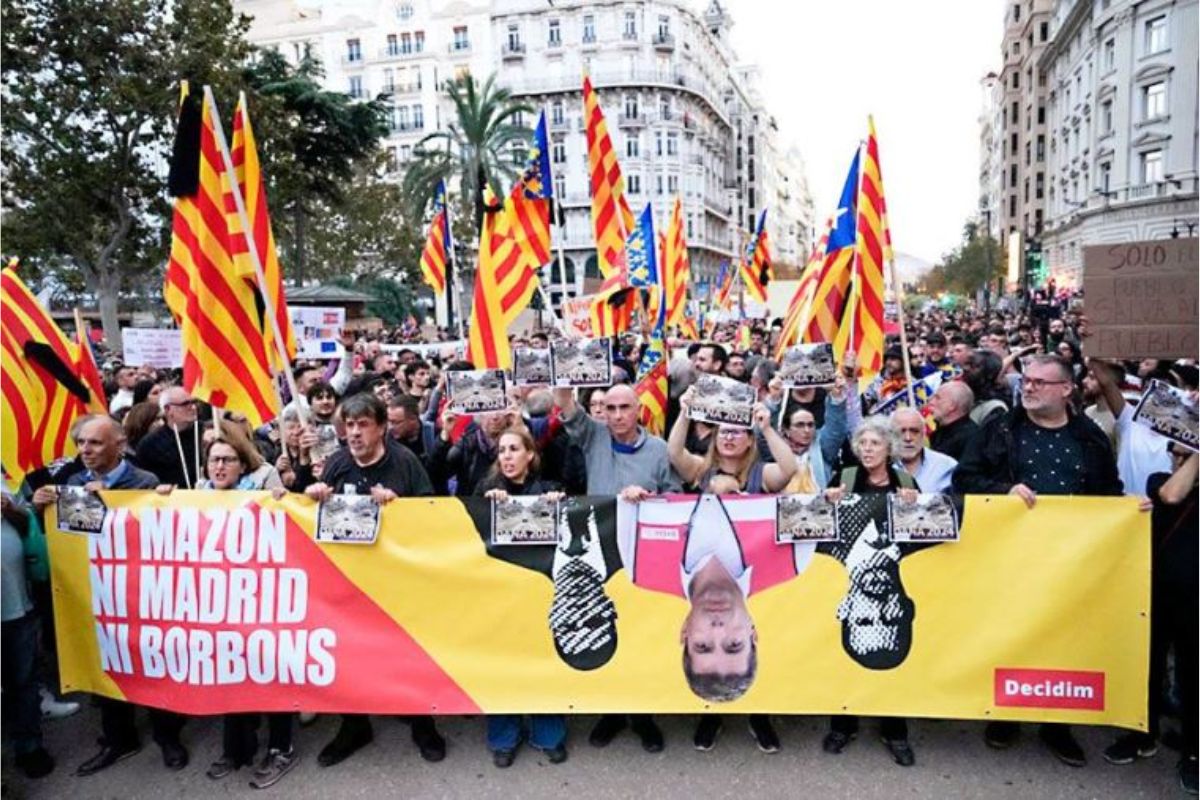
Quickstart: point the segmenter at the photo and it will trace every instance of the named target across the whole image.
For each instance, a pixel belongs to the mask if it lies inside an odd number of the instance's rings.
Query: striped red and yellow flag
[[[608,133],[605,119],[589,77],[584,76],[583,84],[584,122],[587,142],[593,228],[600,272],[606,278],[618,271],[621,265],[620,255],[624,248],[627,235],[634,225],[634,218],[624,196],[624,184],[616,153]]]
[[[866,157],[863,163],[857,211],[856,302],[853,307],[853,342],[857,363],[863,374],[868,376],[876,374],[882,369],[884,342],[884,264],[892,255],[877,142],[873,119],[868,119],[869,130],[866,146]]]
[[[690,263],[685,235],[685,229],[681,198],[676,196],[666,236],[663,261],[665,293],[667,298],[667,325],[677,325],[683,321],[686,311],[688,286],[690,282]]]
[[[660,326],[652,334],[646,350],[643,354],[635,389],[639,399],[639,420],[650,434],[658,436],[664,435],[669,394],[668,379],[668,363],[666,355],[666,348],[662,330]]]
[[[690,317],[685,316],[679,324],[679,332],[682,337],[691,341],[698,341],[700,337],[695,321]]]
[[[744,285],[747,293],[754,302],[765,304],[767,300],[767,289],[773,274],[765,226],[766,208],[760,214],[756,230],[747,249],[747,253],[740,266]]]
[[[245,414],[256,428],[279,415],[280,399],[273,383],[265,329],[269,324],[261,312],[262,302],[254,272],[245,259],[235,259],[229,222],[234,212],[231,177],[224,168],[217,137],[218,120],[206,93],[203,101],[190,95],[184,100],[168,183],[176,199],[172,227],[171,263],[167,279],[182,275],[186,305],[181,320],[184,361],[184,387],[196,397],[220,408]]]
[[[451,244],[446,205],[446,191],[444,181],[439,181],[434,197],[433,208],[434,212],[427,238],[420,259],[420,265],[426,284],[439,296],[445,292],[448,252]]]
[[[78,353],[10,264],[0,272],[0,371],[4,375],[0,385],[0,462],[12,484],[19,484],[27,473],[75,452],[75,446],[70,437],[70,428],[77,418],[87,413],[90,405],[103,403],[103,396],[93,398],[78,373]]]
[[[290,369],[290,362],[296,355],[297,343],[288,308],[282,273],[270,220],[265,185],[255,139],[248,115],[245,93],[240,93],[233,121],[231,155],[237,182],[243,198],[252,232],[252,238],[262,267],[265,285],[284,343],[289,364],[280,363],[279,349],[274,340],[274,329],[269,323],[264,326],[264,334],[267,338],[267,354],[276,370]],[[234,212],[230,217],[231,246],[238,273],[256,275],[248,254],[247,239],[242,233],[238,215]]]
[[[827,220],[822,236],[811,252],[797,289],[790,302],[781,331],[776,353],[776,359],[782,359],[784,352],[791,346],[799,341],[800,333],[806,326],[807,320],[810,315],[817,284],[823,267],[824,255],[833,221],[832,216]]]
[[[529,241],[526,226],[520,221],[521,209],[514,196],[523,191],[519,184],[502,206],[497,204],[489,187],[484,193],[489,210],[485,214],[480,243],[480,253],[473,298],[467,356],[477,369],[490,368],[511,369],[512,356],[507,329],[529,302],[538,287],[537,271],[542,265],[535,262],[538,243]]]
[[[88,390],[89,396],[86,406],[86,412],[92,414],[104,414],[108,412],[108,403],[103,385],[103,381],[85,330],[77,330],[74,346],[76,375]]]
[[[623,268],[604,280],[598,292],[594,295],[590,310],[592,334],[596,338],[609,337],[627,331],[632,323],[637,298],[634,290],[629,284],[626,272]]]

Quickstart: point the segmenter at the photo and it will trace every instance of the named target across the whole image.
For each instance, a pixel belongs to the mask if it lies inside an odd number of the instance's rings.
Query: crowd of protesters
[[[928,308],[908,319],[908,353],[890,336],[881,374],[861,391],[853,362],[846,363],[832,388],[786,389],[775,374],[774,346],[781,323],[745,329],[737,324],[718,325],[704,342],[672,341],[666,439],[639,425],[638,370],[641,337],[626,334],[614,342],[612,386],[587,390],[516,388],[510,409],[471,416],[448,409],[445,373],[474,368],[453,344],[406,349],[420,338],[419,327],[406,325],[380,335],[344,335],[345,357],[329,363],[304,361],[293,368],[297,392],[275,422],[255,431],[240,414],[227,414],[214,426],[212,412],[181,388],[178,373],[124,365],[115,357],[104,362],[111,415],[84,418],[73,429],[79,456],[30,475],[20,494],[3,497],[4,705],[18,768],[33,778],[50,773],[55,763],[41,743],[41,721],[79,709],[55,696],[54,640],[44,565],[33,550],[42,510],[56,499],[56,487],[242,490],[303,493],[320,501],[349,483],[381,504],[411,496],[615,495],[633,503],[664,492],[781,493],[943,492],[1016,495],[1031,509],[1042,495],[1137,495],[1152,516],[1153,538],[1150,731],[1119,735],[1102,756],[1120,765],[1156,754],[1162,717],[1178,717],[1179,777],[1185,789],[1195,793],[1197,733],[1197,455],[1133,422],[1132,404],[1152,377],[1197,394],[1196,361],[1102,362],[1081,357],[1088,321],[1072,305],[1037,296],[1029,304],[992,310]],[[250,766],[253,786],[265,789],[285,775],[298,760],[293,714],[267,714],[265,749],[259,749],[258,714],[226,715],[221,753],[213,753],[207,775],[216,781]],[[545,752],[553,764],[567,759],[565,719],[558,715],[489,717],[485,736],[497,768],[511,765],[522,740]],[[703,372],[747,382],[757,394],[752,430],[689,420],[692,385]],[[100,750],[75,770],[80,776],[94,774],[140,751],[134,706],[103,699]],[[588,738],[602,748],[628,726],[649,752],[663,750],[664,738],[652,715],[602,715]],[[322,767],[340,763],[373,740],[371,721],[365,715],[343,715],[336,735],[316,755]],[[152,734],[168,770],[187,766],[183,716],[151,709]],[[907,388],[906,359],[915,379],[940,378],[923,414],[903,406],[885,417],[875,406]],[[1087,756],[1067,725],[1043,724],[1038,738],[1061,762],[1082,767]],[[411,717],[412,738],[423,759],[439,762],[447,749],[432,717]],[[881,737],[896,764],[916,763],[903,718],[882,720]],[[860,729],[856,717],[835,717],[822,741],[827,754],[842,753]],[[753,715],[748,726],[760,749],[775,753],[782,745],[767,715]],[[1017,745],[1019,725],[994,721],[986,726],[985,742],[997,750]],[[723,722],[719,715],[705,715],[694,732],[694,747],[712,749]],[[546,346],[547,333],[515,337],[513,345]]]

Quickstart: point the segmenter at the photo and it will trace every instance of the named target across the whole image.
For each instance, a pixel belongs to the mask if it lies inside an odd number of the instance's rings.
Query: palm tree
[[[513,122],[520,113],[533,113],[534,108],[513,100],[509,89],[495,86],[495,73],[479,87],[472,74],[468,73],[447,83],[446,90],[455,107],[456,121],[448,125],[446,131],[438,131],[423,138],[414,148],[414,161],[407,169],[402,185],[405,198],[418,219],[433,196],[437,182],[458,175],[464,200],[470,198],[474,214],[475,229],[479,230],[485,209],[484,187],[491,184],[496,191],[517,178],[517,166],[511,158],[511,143],[527,141],[529,129]]]

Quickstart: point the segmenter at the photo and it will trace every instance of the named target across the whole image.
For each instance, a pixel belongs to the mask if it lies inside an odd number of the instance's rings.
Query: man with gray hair
[[[974,405],[974,395],[971,389],[964,381],[955,380],[942,383],[929,401],[929,407],[937,427],[930,437],[929,448],[957,460],[961,458],[969,440],[975,435],[979,426],[968,416]]]
[[[956,460],[939,452],[928,449],[924,446],[925,432],[925,419],[919,412],[909,407],[902,407],[895,410],[891,416],[891,422],[899,437],[899,443],[894,464],[895,468],[905,470],[913,477],[924,492],[933,493],[945,493],[951,489],[951,477],[957,464]]]
[[[156,475],[160,483],[189,488],[195,486],[200,477],[198,466],[199,452],[199,429],[197,401],[183,387],[171,387],[160,394],[159,403],[165,424],[146,436],[138,445],[137,462],[142,468]]]

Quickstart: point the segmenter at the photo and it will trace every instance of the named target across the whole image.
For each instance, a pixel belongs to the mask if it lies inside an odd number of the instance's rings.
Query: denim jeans
[[[539,750],[549,750],[559,747],[566,741],[566,724],[564,715],[552,714],[550,715],[529,715],[529,738],[530,745]],[[488,715],[487,720],[487,747],[492,751],[515,750],[523,737],[522,717],[518,715]]]
[[[37,651],[37,616],[31,612],[17,619],[3,622],[0,656],[2,679],[3,715],[8,733],[12,740],[16,754],[24,755],[42,748],[40,696],[36,675]]]

